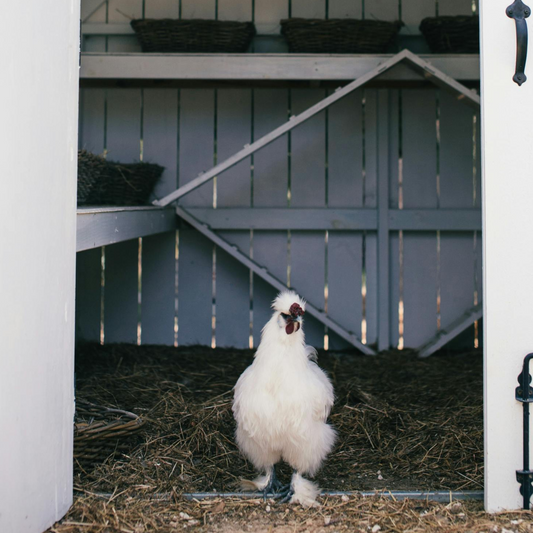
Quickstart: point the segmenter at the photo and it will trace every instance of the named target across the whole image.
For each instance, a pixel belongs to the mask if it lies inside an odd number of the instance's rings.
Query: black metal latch
[[[525,73],[525,68],[527,55],[528,41],[528,32],[526,19],[530,16],[531,12],[530,8],[521,1],[523,0],[515,0],[511,5],[506,8],[506,12],[507,16],[515,20],[517,41],[516,60],[515,72],[513,79],[519,86],[527,80]]]
[[[529,431],[529,412],[529,404],[533,402],[533,389],[530,385],[532,378],[529,371],[530,360],[533,359],[533,352],[524,357],[523,369],[518,378],[519,385],[515,391],[515,399],[523,403],[523,469],[516,472],[517,481],[521,484],[520,492],[523,497],[523,508],[529,510],[530,508],[530,499],[533,492],[533,472],[530,468],[529,446],[530,442]]]

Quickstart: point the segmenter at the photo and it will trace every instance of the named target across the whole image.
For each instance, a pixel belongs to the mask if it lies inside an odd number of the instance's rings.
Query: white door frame
[[[531,53],[526,70],[531,78],[520,87],[511,80],[514,73],[516,44],[515,23],[506,16],[505,10],[512,0],[480,0],[481,40],[481,56],[483,211],[484,279],[484,336],[485,474],[485,508],[490,512],[521,507],[522,502],[515,471],[522,468],[522,405],[513,397],[524,356],[533,351],[533,60]]]
[[[0,85],[0,150],[2,154],[2,193],[0,197],[0,337],[2,341],[0,359],[0,532],[41,533],[66,513],[72,502],[72,460],[74,397],[73,393],[75,260],[76,256],[76,190],[80,0],[25,0],[2,3],[2,14],[8,22],[0,33],[0,63],[2,67],[2,81]]]

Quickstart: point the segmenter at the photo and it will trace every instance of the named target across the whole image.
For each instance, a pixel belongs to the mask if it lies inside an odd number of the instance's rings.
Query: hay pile
[[[422,533],[522,533],[533,533],[532,513],[524,511],[488,515],[483,512],[481,502],[453,502],[446,504],[413,500],[395,501],[385,498],[340,497],[323,499],[321,508],[305,510],[298,506],[280,505],[260,500],[226,499],[219,498],[210,500],[158,502],[119,497],[103,500],[88,496],[77,500],[65,519],[50,529],[49,533],[143,533],[147,532],[168,533],[179,531],[188,531],[216,533],[332,533],[343,531],[362,533]]]
[[[482,488],[483,467],[482,408],[482,362],[480,354],[445,355],[422,360],[407,352],[392,352],[371,358],[326,352],[320,354],[319,362],[332,378],[338,398],[330,419],[339,432],[338,444],[316,479],[322,488],[335,490],[408,489],[417,490],[474,490]],[[132,439],[130,452],[120,452],[103,463],[90,468],[76,467],[75,489],[84,494],[107,493],[132,495],[236,490],[240,477],[250,477],[255,473],[237,451],[233,439],[234,426],[231,411],[232,388],[240,374],[252,360],[253,352],[208,348],[86,344],[79,346],[76,354],[77,397],[95,403],[115,407],[143,415],[148,421],[138,436]],[[285,469],[281,476],[288,479],[290,471]]]

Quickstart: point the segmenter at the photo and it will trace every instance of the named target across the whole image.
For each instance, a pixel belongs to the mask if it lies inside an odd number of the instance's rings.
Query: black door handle
[[[523,3],[522,0],[515,0],[511,5],[507,7],[506,12],[507,16],[515,20],[517,40],[516,61],[515,73],[512,80],[519,85],[519,86],[527,80],[525,73],[525,68],[527,55],[528,39],[528,34],[526,18],[530,16],[531,12],[530,8]]]

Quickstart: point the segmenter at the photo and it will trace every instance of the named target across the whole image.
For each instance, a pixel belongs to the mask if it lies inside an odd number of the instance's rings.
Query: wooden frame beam
[[[81,3],[81,9],[80,18],[83,23],[86,20],[102,6],[107,0],[84,0]],[[82,30],[82,34],[84,34],[83,28],[88,24],[82,24]],[[91,26],[91,24],[88,25]]]
[[[268,270],[257,263],[241,252],[238,248],[219,236],[203,223],[182,207],[179,206],[175,209],[178,216],[222,249],[276,289],[280,291],[288,289],[287,285],[271,274]],[[344,328],[334,321],[323,311],[317,308],[308,302],[306,306],[306,311],[315,318],[366,355],[375,355],[375,351],[361,342],[356,335]]]
[[[101,52],[82,52],[80,76],[82,81],[128,80],[140,82],[147,80],[211,81],[215,82],[226,81],[286,82],[295,81],[320,82],[327,81],[343,83],[356,79],[374,69],[393,56],[386,54],[351,55],[264,53],[232,54],[180,53],[173,54]],[[428,61],[437,69],[454,79],[475,82],[479,81],[479,56],[474,54],[430,54],[421,56],[424,61]],[[425,78],[408,66],[401,63],[380,76],[379,82],[420,82]],[[85,33],[84,36],[105,34],[129,35],[131,31],[130,25],[114,24],[101,24],[102,28],[108,31]]]
[[[384,238],[388,239],[388,232],[401,230],[410,231],[469,231],[482,230],[481,209],[384,209],[380,204],[380,209],[368,208],[341,209],[335,208],[206,208],[194,207],[188,208],[189,213],[209,226],[212,230],[298,230],[321,231],[357,231],[361,230],[382,231]],[[380,190],[381,199],[386,198],[384,189]]]
[[[424,358],[433,354],[481,318],[483,314],[483,308],[482,304],[478,304],[470,309],[446,328],[440,331],[431,339],[417,349],[419,353],[419,357]]]
[[[409,66],[420,72],[432,82],[455,94],[458,99],[478,109],[480,104],[479,96],[474,92],[436,69],[429,63],[421,59],[414,54],[407,50],[403,50],[371,71],[342,88],[337,89],[334,93],[298,115],[291,117],[289,121],[262,137],[253,143],[248,145],[221,163],[213,167],[161,199],[153,202],[156,206],[166,206],[191,192],[234,166],[238,163],[314,116],[333,104],[367,83],[371,80],[378,77],[395,66],[403,62]]]

